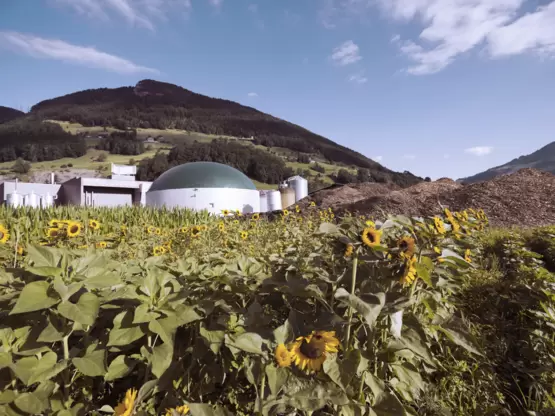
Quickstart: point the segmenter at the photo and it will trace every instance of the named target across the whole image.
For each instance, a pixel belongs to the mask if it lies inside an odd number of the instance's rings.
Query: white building
[[[238,210],[243,213],[260,212],[260,198],[258,190],[252,181],[243,173],[227,165],[213,162],[193,162],[177,166],[165,172],[155,180],[146,195],[146,205],[160,207],[165,206],[169,208],[180,207],[198,210],[207,210],[212,213],[219,213],[223,210]]]

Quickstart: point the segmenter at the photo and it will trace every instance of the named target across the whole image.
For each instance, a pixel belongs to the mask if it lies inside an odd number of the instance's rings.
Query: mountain
[[[381,165],[354,151],[296,125],[232,101],[204,96],[175,85],[151,80],[142,80],[135,87],[105,88],[87,90],[40,102],[32,107],[31,112],[45,119],[76,122],[86,126],[112,126],[120,129],[135,128],[177,129],[216,135],[226,135],[238,137],[254,137],[256,144],[281,147],[304,153],[318,153],[331,161],[365,168],[380,169]]]
[[[0,106],[0,124],[10,121],[23,116],[25,115],[25,113],[21,111],[8,107]]]
[[[518,157],[505,164],[489,169],[485,171],[469,177],[459,179],[458,181],[464,183],[472,183],[484,181],[491,179],[497,176],[509,174],[513,173],[525,168],[533,168],[549,172],[555,174],[555,142],[553,142],[528,155]]]

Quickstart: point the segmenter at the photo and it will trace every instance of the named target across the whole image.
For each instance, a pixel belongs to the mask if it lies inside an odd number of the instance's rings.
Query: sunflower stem
[[[358,264],[358,256],[355,255],[353,258],[352,270],[351,281],[351,295],[355,295],[356,281],[357,272]],[[349,306],[348,315],[348,323],[345,341],[345,350],[347,350],[350,344],[351,327],[352,323],[353,310],[351,306]]]
[[[258,404],[259,406],[258,411],[261,415],[263,410],[263,405],[264,393],[266,381],[265,367],[263,367],[264,371],[262,373],[262,378],[260,383],[260,387]]]

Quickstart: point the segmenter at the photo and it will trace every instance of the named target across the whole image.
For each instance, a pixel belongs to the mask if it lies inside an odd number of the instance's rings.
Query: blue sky
[[[421,176],[457,178],[467,176],[527,154],[555,140],[555,59],[555,1],[543,0],[1,0],[0,5],[0,105],[26,109],[41,100],[89,88],[128,86],[146,78],[170,82],[203,94],[234,100],[303,126],[366,155],[395,170],[409,170]]]

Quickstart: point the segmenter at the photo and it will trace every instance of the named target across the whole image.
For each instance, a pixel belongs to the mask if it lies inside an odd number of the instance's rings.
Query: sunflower
[[[101,241],[101,242],[96,243],[96,248],[105,249],[107,247],[107,243],[105,241]]]
[[[336,353],[340,344],[339,340],[335,336],[335,331],[313,331],[309,336],[297,338],[290,348],[290,352],[292,360],[299,369],[312,373],[319,371],[326,359],[329,353]]]
[[[438,233],[443,234],[446,232],[445,229],[443,221],[438,217],[433,217],[435,229]]]
[[[60,230],[57,228],[49,228],[46,233],[49,238],[55,238],[59,236],[60,234]]]
[[[179,406],[175,408],[167,409],[166,410],[165,416],[171,416],[176,415],[183,416],[188,414],[190,410],[189,406],[185,405],[181,406]]]
[[[444,208],[444,213],[446,217],[446,218],[450,219],[453,218],[453,214],[451,212],[448,208]]]
[[[198,226],[194,226],[191,231],[191,236],[194,238],[196,238],[200,236],[201,234],[201,228]]]
[[[410,284],[415,280],[417,276],[416,277],[417,272],[415,267],[414,266],[417,260],[416,256],[412,256],[412,257],[407,259],[405,262],[404,266],[403,275],[401,278],[400,282],[405,285]]]
[[[235,225],[239,224],[239,220],[235,219],[234,221],[233,219],[233,224]]]
[[[225,210],[221,210],[222,215],[227,216],[229,216],[231,213],[231,211],[227,209],[223,209]]]
[[[18,245],[16,251],[19,256],[22,256],[24,252],[24,248],[22,246]]]
[[[460,225],[456,219],[452,217],[451,217],[446,220],[450,223],[453,233],[457,234],[460,230]]]
[[[286,217],[287,216],[289,215],[289,211],[286,209],[285,209],[282,211],[282,215]]]
[[[375,224],[374,222],[370,220],[366,220],[365,223],[368,227],[370,227],[375,228]]]
[[[436,253],[441,255],[442,251],[439,247],[435,246],[433,247],[435,248],[433,248]]]
[[[9,239],[10,235],[8,231],[4,226],[0,224],[0,242],[1,244],[5,244]]]
[[[344,253],[344,257],[351,257],[353,253],[354,249],[354,245],[349,243],[346,247]]]
[[[131,416],[134,408],[136,398],[137,398],[137,389],[130,389],[126,392],[124,400],[121,403],[117,405],[114,411],[114,416]]]
[[[240,235],[243,240],[246,240],[248,237],[248,232],[246,231],[241,231]]]
[[[100,227],[100,223],[97,221],[92,219],[90,220],[89,221],[89,228],[93,230],[98,230]]]
[[[254,213],[251,218],[252,220],[257,221],[259,220],[260,216],[260,214],[258,213]]]
[[[236,211],[235,209],[235,215],[239,217],[243,216],[242,215],[241,211],[237,209]]]
[[[156,227],[152,226],[147,226],[146,230],[148,234],[154,234],[156,229]]]
[[[159,228],[155,228],[154,233],[159,236],[162,235],[162,230]]]
[[[68,224],[67,233],[68,237],[75,237],[79,235],[81,231],[81,224],[76,222],[72,222]]]
[[[292,363],[292,354],[284,344],[280,344],[276,347],[275,352],[275,359],[279,367],[290,367]]]
[[[363,230],[362,235],[361,237],[364,244],[372,248],[380,245],[380,241],[382,232],[374,228],[368,227]]]
[[[225,230],[225,224],[224,222],[220,222],[218,225],[218,229],[220,232],[224,232]]]
[[[51,219],[49,222],[49,227],[57,228],[61,228],[62,227],[64,222],[61,220],[55,219]]]
[[[311,207],[316,207],[316,203],[313,201],[311,201],[309,205]]]
[[[159,246],[155,246],[153,249],[153,255],[156,256],[160,256],[158,255],[162,254]]]
[[[121,225],[120,230],[122,235],[125,236],[127,235],[127,226],[125,225]]]
[[[465,252],[464,259],[469,263],[471,263],[471,251],[470,249],[466,249]]]
[[[189,228],[185,226],[181,227],[179,231],[181,232],[179,233],[186,234],[189,232]]]
[[[296,205],[295,207],[295,211],[298,213],[302,212],[301,211],[300,207],[298,206],[300,205]]]
[[[414,239],[408,236],[405,236],[400,239],[399,239],[397,243],[397,247],[399,248],[400,252],[409,257],[410,257],[414,254],[415,250],[415,243]]]

